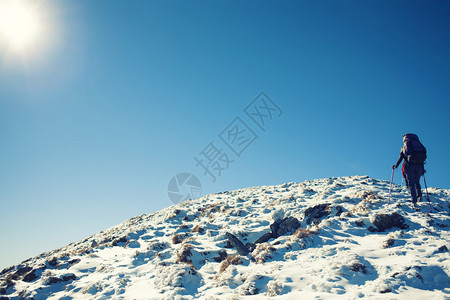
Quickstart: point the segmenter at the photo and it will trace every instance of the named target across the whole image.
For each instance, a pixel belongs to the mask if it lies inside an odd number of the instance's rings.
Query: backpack
[[[402,151],[406,158],[406,162],[410,164],[424,164],[426,159],[427,159],[427,153],[426,149],[420,141],[417,135],[409,133],[403,136],[404,144]]]

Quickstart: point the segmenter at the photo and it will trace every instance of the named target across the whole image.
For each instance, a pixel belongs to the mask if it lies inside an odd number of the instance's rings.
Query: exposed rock
[[[300,222],[296,218],[292,217],[288,217],[288,218],[279,219],[274,222],[274,223],[270,225],[272,235],[271,237],[277,238],[277,237],[295,232],[300,226]]]
[[[76,276],[75,275],[71,273],[71,274],[64,275],[61,277],[62,281],[67,282],[65,281],[74,280],[76,279]]]
[[[239,254],[244,256],[248,255],[250,251],[249,250],[237,237],[232,234],[227,232],[226,235],[227,238],[231,245],[237,250]]]
[[[359,263],[355,263],[349,267],[350,270],[354,272],[359,272],[365,274],[367,274],[367,267],[363,264]]]
[[[153,243],[146,248],[149,250],[150,250],[150,249],[154,251],[161,251],[167,248],[168,246],[169,245],[163,242],[155,242]]]
[[[405,229],[409,227],[405,223],[406,221],[403,216],[395,212],[396,213],[388,214],[378,214],[373,217],[372,222],[378,232],[382,232],[388,229],[390,229],[394,227],[397,227],[401,229]],[[374,228],[369,228],[370,231],[374,231]]]
[[[296,231],[300,227],[300,223],[297,218],[291,217],[286,218],[281,218],[274,221],[270,226],[271,232],[266,233],[256,240],[254,244],[248,243],[250,244],[246,246],[252,251],[256,247],[255,244],[263,243],[268,241],[272,238],[276,238],[283,235],[290,234]]]
[[[0,288],[0,295],[5,295],[6,293],[6,289],[4,288]]]
[[[13,275],[13,279],[17,279],[16,280],[20,277],[21,277],[26,274],[30,272],[32,269],[31,267],[27,266],[25,267],[19,268]]]
[[[6,287],[5,285],[2,286],[4,286],[6,290],[11,287],[15,285],[15,283],[12,279],[12,277],[11,279],[12,275],[8,275],[5,280],[4,283],[6,283]]]
[[[49,277],[44,281],[44,285],[49,285],[60,282],[60,278],[59,278],[52,276],[50,277]]]
[[[121,243],[125,243],[127,242],[127,238],[126,236],[122,236],[122,237],[116,239],[112,242],[112,246],[117,246]]]
[[[1,271],[0,274],[1,275],[2,275],[12,270],[13,268],[13,266],[6,268]]]
[[[336,214],[334,215],[339,216],[343,213],[343,207],[338,205],[339,206],[334,207],[336,208]]]
[[[355,220],[355,225],[359,227],[363,227],[365,225],[363,220],[357,220],[356,222]]]
[[[254,243],[246,243],[246,245],[245,245],[250,252],[251,252],[256,248],[256,244]]]
[[[23,277],[22,281],[27,282],[31,282],[38,278],[39,277],[35,274],[34,270],[28,273]]]
[[[267,233],[263,235],[254,242],[256,244],[266,242],[272,238],[273,237],[273,233],[272,232],[268,232],[270,233]]]
[[[52,276],[46,279],[44,283],[45,285],[49,285],[57,283],[66,282],[70,280],[75,280],[76,278],[77,277],[73,274],[71,273],[62,276],[58,278],[59,277]]]
[[[234,247],[233,246],[228,239],[227,239],[225,243],[226,244],[222,246],[225,248],[226,248],[230,249]]]
[[[53,257],[53,258],[47,261],[48,265],[50,265],[52,267],[56,267],[58,263],[58,259],[55,257]]]
[[[329,214],[331,210],[330,209],[330,204],[320,204],[313,207],[307,208],[304,214],[305,214],[306,222],[307,224],[311,224],[314,220],[317,220]]]
[[[444,245],[439,248],[438,249],[439,252],[449,252],[449,251],[446,245]]]
[[[383,248],[389,248],[393,246],[395,242],[395,240],[391,238],[388,239],[383,242]]]
[[[227,258],[227,254],[225,250],[222,250],[218,252],[219,256],[211,258],[213,259],[213,260],[217,262],[221,262],[225,259]]]
[[[80,259],[71,259],[73,260],[69,260],[68,263],[67,269],[68,269],[74,265],[80,262],[82,260]]]

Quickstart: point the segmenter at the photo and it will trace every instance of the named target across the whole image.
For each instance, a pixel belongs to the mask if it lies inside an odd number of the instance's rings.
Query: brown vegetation
[[[313,235],[317,234],[317,231],[315,230],[299,228],[299,229],[295,231],[292,235],[297,238],[301,238],[300,239],[313,236]]]
[[[242,259],[237,255],[231,255],[233,256],[229,256],[223,260],[220,266],[219,273],[220,274],[224,272],[230,265],[235,265],[242,264]]]

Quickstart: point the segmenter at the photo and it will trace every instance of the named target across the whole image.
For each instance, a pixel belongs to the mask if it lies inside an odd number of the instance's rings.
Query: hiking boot
[[[414,202],[412,203],[413,209],[413,210],[418,211],[420,210],[416,202]]]

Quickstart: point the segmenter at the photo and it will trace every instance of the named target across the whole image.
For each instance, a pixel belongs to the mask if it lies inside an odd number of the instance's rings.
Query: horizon
[[[82,239],[138,215],[155,212],[172,205],[187,195],[201,195],[256,186],[273,185],[323,178],[362,175],[390,182],[392,166],[397,161],[404,133],[416,133],[428,151],[426,180],[429,187],[450,189],[448,178],[450,143],[447,138],[450,127],[448,119],[450,86],[450,40],[450,3],[446,1],[395,3],[384,1],[361,2],[307,1],[186,2],[176,1],[133,2],[105,1],[88,2],[43,0],[27,11],[27,20],[0,28],[0,244],[0,270],[29,258]],[[401,167],[395,171],[394,183],[401,184]],[[187,179],[189,186],[176,187]],[[9,4],[8,0],[0,0],[0,5]]]

